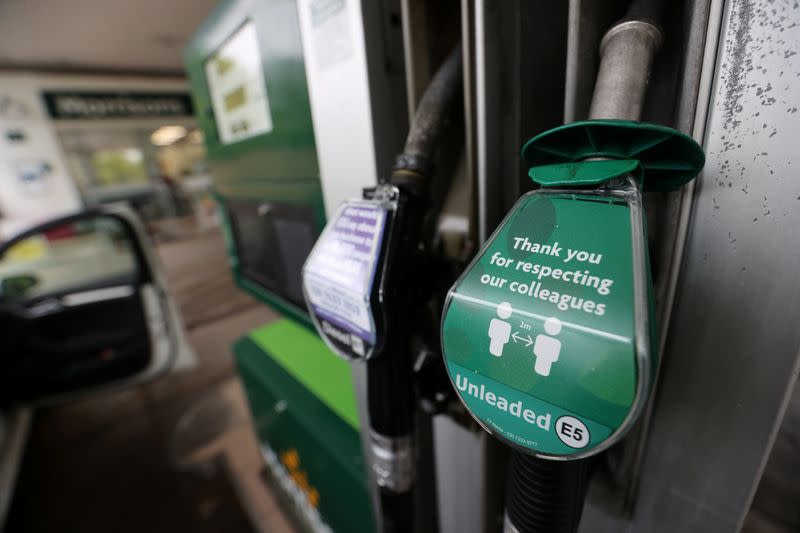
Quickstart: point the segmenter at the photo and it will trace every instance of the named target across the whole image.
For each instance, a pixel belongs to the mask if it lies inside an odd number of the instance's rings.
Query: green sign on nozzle
[[[449,292],[442,320],[442,346],[447,370],[458,395],[472,415],[492,434],[517,449],[545,458],[579,458],[603,451],[621,438],[634,423],[651,390],[657,355],[651,345],[655,339],[652,292],[641,191],[673,190],[692,179],[704,165],[704,152],[692,138],[660,125],[614,120],[593,120],[568,124],[537,135],[526,143],[521,154],[530,167],[530,179],[545,187],[522,196]]]
[[[643,233],[633,230],[631,221],[641,216],[639,202],[622,195],[597,196],[541,190],[522,197],[450,292],[442,324],[443,349],[448,372],[460,398],[486,429],[510,444],[544,457],[585,455],[625,429],[644,389],[649,388],[649,374],[643,363],[649,356],[636,347],[650,346],[646,317],[635,317],[635,298],[648,296],[635,293],[639,287],[636,268],[647,260],[633,257],[644,252],[643,243],[633,244]]]

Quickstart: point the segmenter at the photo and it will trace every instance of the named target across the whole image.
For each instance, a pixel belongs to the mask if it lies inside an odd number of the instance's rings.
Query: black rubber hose
[[[406,142],[403,152],[396,160],[394,170],[413,170],[425,176],[431,176],[432,172],[434,152],[439,145],[439,138],[444,130],[451,113],[452,106],[459,101],[463,75],[462,53],[460,43],[438,70],[419,102]]]
[[[507,518],[519,533],[573,533],[577,530],[582,513],[588,477],[588,460],[564,461],[553,461],[541,459],[514,451],[511,461],[507,504],[506,508]]]
[[[398,493],[389,492],[382,489],[379,492],[379,496],[382,513],[382,533],[410,533],[414,531],[414,527],[413,500],[414,496],[412,492]]]
[[[414,530],[415,508],[413,443],[416,402],[409,340],[416,301],[409,285],[417,264],[416,258],[423,233],[423,220],[430,205],[429,181],[432,174],[432,160],[448,118],[460,93],[462,77],[460,44],[437,72],[421,99],[410,130],[404,151],[398,158],[389,181],[401,190],[392,228],[393,237],[387,245],[387,268],[384,281],[384,305],[387,310],[385,340],[380,349],[367,363],[367,397],[375,472],[378,479],[383,533],[407,533]]]
[[[412,361],[408,354],[408,344],[397,338],[395,350],[389,349],[378,357],[372,359],[367,362],[367,387],[368,406],[371,429],[382,435],[394,438],[406,436],[412,433],[414,424],[415,403],[413,395],[412,372]]]

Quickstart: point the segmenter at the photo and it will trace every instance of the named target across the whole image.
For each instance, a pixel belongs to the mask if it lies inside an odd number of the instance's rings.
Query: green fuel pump
[[[652,22],[658,3],[636,2],[627,19],[608,30],[601,46],[602,60],[589,120],[555,128],[530,139],[521,150],[532,180],[541,186],[518,201],[448,293],[441,325],[442,350],[447,370],[459,398],[479,424],[513,449],[505,528],[513,532],[571,532],[577,529],[582,509],[588,458],[602,452],[624,437],[638,417],[652,389],[657,362],[654,310],[642,192],[673,190],[695,177],[704,164],[704,152],[691,138],[664,126],[634,122],[639,117],[652,59],[662,36]]]

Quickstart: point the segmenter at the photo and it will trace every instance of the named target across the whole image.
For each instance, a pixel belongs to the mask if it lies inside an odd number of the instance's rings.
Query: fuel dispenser
[[[451,288],[445,302],[441,322],[441,344],[447,373],[461,402],[482,427],[513,449],[505,528],[511,531],[575,532],[580,519],[589,458],[609,448],[627,434],[648,400],[657,369],[652,291],[642,191],[676,189],[693,178],[702,167],[705,155],[694,140],[669,128],[638,121],[653,57],[662,37],[654,23],[656,2],[632,5],[627,18],[610,29],[601,43],[602,59],[589,121],[571,123],[529,139],[522,151],[531,178],[540,188],[522,196]],[[410,339],[413,326],[409,316],[431,296],[419,293],[420,266],[424,264],[423,221],[430,199],[430,167],[441,126],[461,81],[461,54],[455,51],[435,75],[417,110],[403,154],[397,160],[390,179],[364,192],[364,198],[344,203],[322,233],[303,268],[303,291],[317,331],[332,350],[346,359],[367,361],[371,449],[385,531],[413,531],[414,450],[412,443],[415,396]]]
[[[798,312],[763,298],[779,291],[796,300],[796,257],[784,246],[798,218],[790,181],[795,148],[782,133],[797,130],[790,74],[800,70],[798,9],[761,0],[688,0],[668,4],[656,1],[398,0],[228,0],[198,33],[186,59],[229,242],[232,268],[238,284],[287,318],[249,333],[234,349],[266,461],[314,531],[573,532],[736,531],[751,501],[797,368],[797,328]]]

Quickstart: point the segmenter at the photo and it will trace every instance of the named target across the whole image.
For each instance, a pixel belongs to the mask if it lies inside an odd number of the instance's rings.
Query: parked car
[[[33,411],[39,405],[61,402],[112,388],[129,387],[157,377],[173,369],[194,365],[194,355],[185,337],[178,309],[168,293],[164,276],[142,225],[130,210],[108,206],[52,220],[32,228],[0,244],[0,335],[3,345],[0,361],[0,530],[10,502]]]

